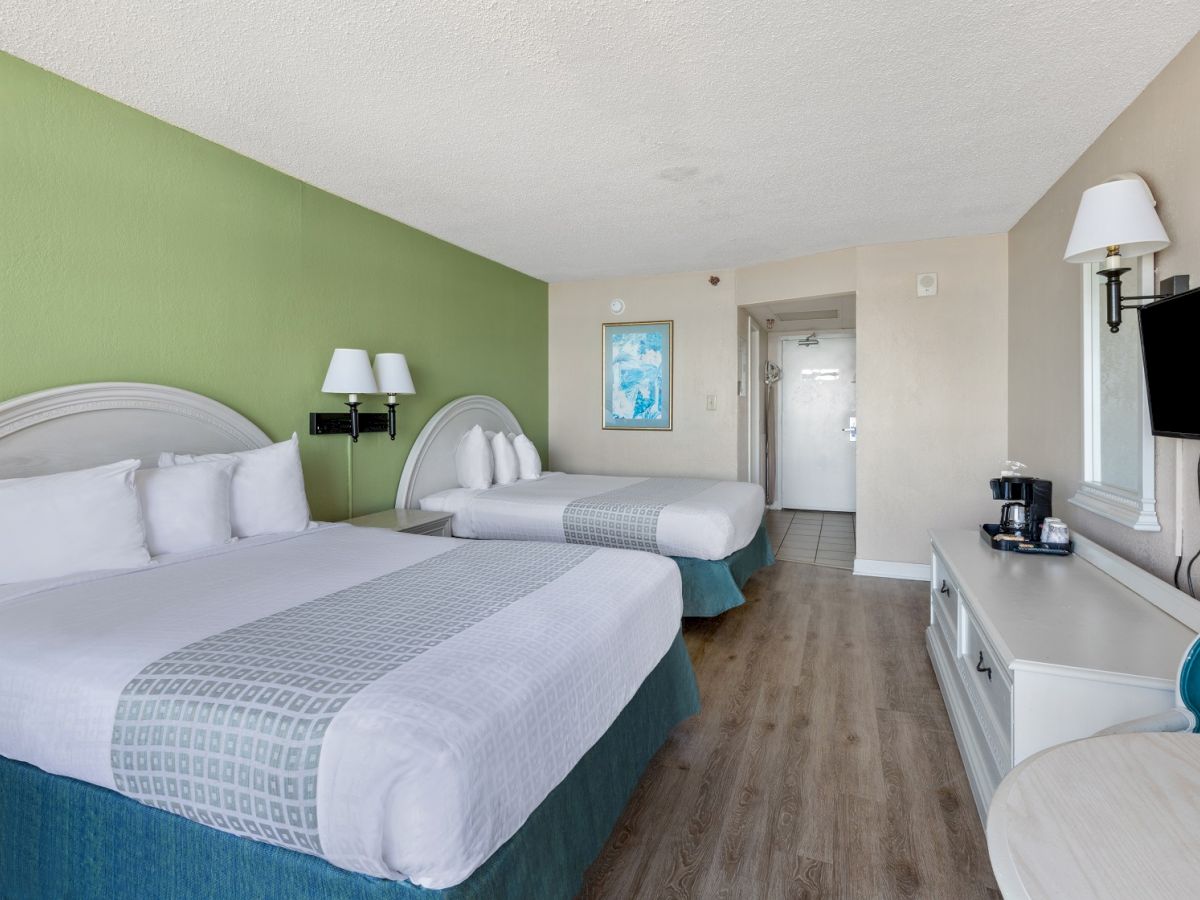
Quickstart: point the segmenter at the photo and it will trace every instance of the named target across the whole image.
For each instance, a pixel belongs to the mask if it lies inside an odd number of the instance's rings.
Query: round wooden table
[[[1004,779],[992,799],[987,826],[988,847],[996,879],[1006,900],[1068,900],[1182,898],[1200,898],[1200,735],[1185,733],[1117,735],[1091,738],[1054,747],[1024,761]]]

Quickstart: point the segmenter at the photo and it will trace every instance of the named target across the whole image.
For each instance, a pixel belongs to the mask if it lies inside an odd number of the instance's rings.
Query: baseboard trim
[[[931,578],[931,568],[929,564],[920,564],[856,558],[854,562],[853,574],[863,576],[892,578],[923,581],[928,582]]]

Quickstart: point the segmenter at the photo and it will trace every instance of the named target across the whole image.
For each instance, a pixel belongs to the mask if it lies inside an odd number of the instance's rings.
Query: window
[[[1145,394],[1137,314],[1130,312],[1124,315],[1119,333],[1110,333],[1106,320],[1103,280],[1098,275],[1098,264],[1083,265],[1084,343],[1083,401],[1084,451],[1082,483],[1070,503],[1139,531],[1161,531],[1155,507],[1154,478],[1154,446]],[[1131,270],[1122,279],[1124,295],[1152,294],[1154,274],[1152,256],[1131,260]]]

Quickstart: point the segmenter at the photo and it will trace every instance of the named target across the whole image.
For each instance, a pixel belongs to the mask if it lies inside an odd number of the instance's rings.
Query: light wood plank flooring
[[[748,604],[713,620],[685,620],[685,635],[701,688],[703,713],[678,727],[649,768],[604,851],[590,869],[582,898],[882,898],[907,897],[999,900],[966,776],[922,640],[928,605],[927,587],[921,583],[858,577],[837,569],[781,561],[753,578],[746,588]]]

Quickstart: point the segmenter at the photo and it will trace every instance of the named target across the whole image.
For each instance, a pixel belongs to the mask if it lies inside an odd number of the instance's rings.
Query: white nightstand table
[[[451,531],[452,513],[426,511],[414,509],[389,509],[380,512],[356,517],[344,521],[348,524],[359,527],[383,528],[398,532],[448,537],[452,536]]]
[[[1151,900],[1197,897],[1200,870],[1200,735],[1187,733],[1143,733],[1095,737],[1056,746],[1026,760],[1009,773],[993,796],[987,824],[988,847],[996,879],[1006,900],[1096,900],[1100,898]]]

